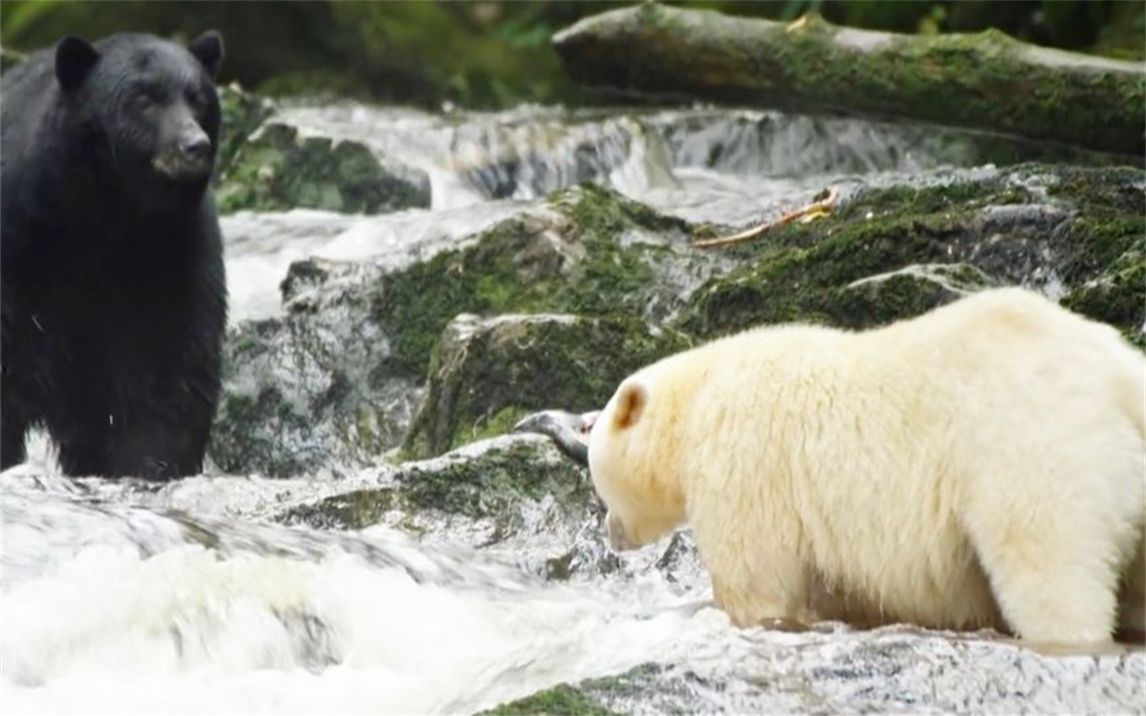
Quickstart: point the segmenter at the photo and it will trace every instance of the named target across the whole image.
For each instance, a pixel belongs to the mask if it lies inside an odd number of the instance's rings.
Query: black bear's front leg
[[[3,405],[0,409],[0,471],[25,461],[26,456],[25,447],[25,436],[28,425],[24,418],[5,400]]]
[[[10,378],[10,366],[11,358],[5,349],[0,364],[0,470],[7,469],[26,460],[25,437],[30,421],[20,405],[14,383]],[[0,344],[6,344],[12,339],[5,334],[0,340]]]
[[[106,413],[93,409],[88,409],[81,414],[77,413],[68,415],[65,419],[49,420],[48,425],[49,434],[57,447],[58,461],[61,469],[66,475],[75,477],[92,476],[102,476],[107,474],[109,428]]]
[[[136,420],[117,431],[111,441],[106,474],[110,476],[134,476],[149,479],[163,480],[197,474],[202,470],[202,460],[209,432],[209,421],[201,418],[186,418],[175,422],[168,418],[152,418],[144,420]]]
[[[130,402],[120,405],[110,433],[107,474],[113,476],[133,476],[161,480],[198,474],[201,470],[215,408],[215,398],[218,388],[214,356],[206,355],[196,364],[186,357],[182,363],[171,366],[172,371],[155,377],[149,389],[135,394]]]

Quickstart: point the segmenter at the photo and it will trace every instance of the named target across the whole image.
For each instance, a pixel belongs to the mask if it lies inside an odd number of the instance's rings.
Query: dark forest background
[[[587,101],[565,77],[549,44],[550,35],[580,18],[631,3],[555,0],[452,2],[428,0],[397,2],[216,2],[81,2],[5,0],[0,6],[0,42],[6,52],[27,52],[53,43],[65,33],[95,39],[119,31],[145,31],[185,40],[208,28],[221,29],[228,44],[223,81],[238,80],[244,87],[276,95],[301,93],[343,95],[433,106],[445,101],[471,107],[496,108],[527,102],[578,104]],[[791,20],[812,9],[838,24],[909,33],[968,32],[992,27],[1033,43],[1129,59],[1144,59],[1146,4],[1140,0],[962,0],[958,1],[810,0],[746,1],[710,0],[674,3],[682,6],[715,9],[730,14]]]

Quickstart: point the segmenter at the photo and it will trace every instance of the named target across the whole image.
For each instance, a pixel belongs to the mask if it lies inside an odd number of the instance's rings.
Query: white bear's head
[[[673,401],[657,393],[649,376],[638,374],[623,382],[596,420],[590,435],[588,454],[590,472],[596,490],[608,509],[606,523],[610,544],[614,550],[631,549],[653,542],[684,521],[684,503],[677,474],[675,454],[677,438],[672,429]]]

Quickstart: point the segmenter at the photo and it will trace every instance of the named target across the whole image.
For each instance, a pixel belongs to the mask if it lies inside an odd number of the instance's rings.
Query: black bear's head
[[[156,182],[204,188],[214,162],[220,127],[220,107],[214,83],[223,55],[222,37],[210,30],[185,47],[150,35],[128,34],[113,35],[93,45],[72,36],[58,42],[55,55],[55,74],[63,100],[75,122],[86,129],[85,143],[101,163],[107,163],[128,191],[137,182],[152,188]]]

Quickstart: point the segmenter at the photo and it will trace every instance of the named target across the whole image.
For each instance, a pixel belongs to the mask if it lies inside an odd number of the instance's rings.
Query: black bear
[[[24,433],[32,426],[46,427],[57,448],[60,465],[68,475],[133,476],[163,479],[200,472],[220,388],[221,343],[226,323],[226,295],[220,228],[208,187],[220,128],[220,111],[214,80],[224,52],[220,35],[209,31],[185,47],[150,35],[118,34],[92,44],[70,36],[3,74],[0,119],[0,469],[24,461]]]

